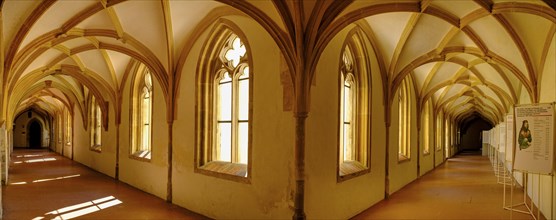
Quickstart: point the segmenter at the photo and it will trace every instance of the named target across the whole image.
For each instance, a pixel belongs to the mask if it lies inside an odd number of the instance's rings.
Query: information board
[[[514,156],[514,169],[531,173],[548,174],[552,174],[553,170],[554,150],[553,152],[554,138],[554,108],[553,104],[538,104],[534,105],[524,105],[516,106],[514,112],[515,116],[514,124],[515,131],[514,135],[515,139]]]
[[[499,152],[506,152],[506,122],[503,122],[499,124],[498,128],[499,142],[498,141],[499,148]],[[501,160],[504,160],[504,158],[501,158]]]
[[[512,114],[508,114],[506,117],[506,150],[506,156],[505,160],[508,161],[512,161],[513,159],[513,153],[514,143],[513,139],[514,135],[514,115]]]

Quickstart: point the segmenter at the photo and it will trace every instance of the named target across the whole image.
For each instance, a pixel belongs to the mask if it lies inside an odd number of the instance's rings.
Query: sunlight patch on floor
[[[15,156],[18,158],[22,158],[35,157],[44,156],[41,154],[34,154],[30,155],[21,155]]]
[[[35,159],[23,161],[26,163],[34,163],[41,162],[56,161],[56,159],[54,158],[44,158],[40,159]]]
[[[21,182],[17,182],[11,183],[8,185],[20,185],[27,184],[27,182],[23,182],[25,181]]]
[[[41,179],[32,181],[33,183],[42,182],[51,181],[55,180],[66,179],[70,178],[79,177],[80,175],[81,174],[78,174],[74,175],[60,177],[52,178],[45,179]]]
[[[109,196],[98,199],[74,205],[69,206],[49,212],[44,214],[44,216],[39,216],[32,219],[35,220],[41,220],[46,218],[49,219],[65,220],[75,218],[105,209],[114,206],[124,203],[113,196]]]
[[[45,182],[49,181],[65,179],[79,177],[82,175],[78,174],[74,174],[76,175],[71,175],[59,177],[53,178],[42,179],[34,180],[30,182],[28,183],[33,183]],[[29,182],[23,181],[19,181],[21,182],[17,182],[9,183],[9,185],[20,185],[29,184],[27,183]]]

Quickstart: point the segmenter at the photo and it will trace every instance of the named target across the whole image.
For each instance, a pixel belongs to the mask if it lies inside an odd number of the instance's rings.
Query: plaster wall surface
[[[327,218],[336,219],[348,218],[355,215],[384,198],[384,188],[385,168],[386,132],[384,116],[383,93],[380,71],[370,44],[365,41],[370,57],[370,87],[371,95],[369,96],[371,104],[370,111],[370,172],[341,182],[337,182],[338,151],[339,147],[339,86],[340,77],[339,66],[342,47],[348,32],[354,26],[349,26],[334,37],[323,52],[319,60],[311,90],[311,111],[307,119],[306,154],[306,213],[308,218],[323,219]]]
[[[202,50],[212,26],[207,27],[204,32],[193,45],[189,53],[182,71],[180,86],[177,98],[177,112],[174,127],[173,143],[174,147],[173,193],[174,203],[194,211],[213,218],[268,219],[286,219],[292,216],[294,178],[293,180],[294,119],[292,112],[283,110],[283,88],[280,76],[282,69],[280,51],[274,41],[260,25],[248,18],[241,16],[225,16],[224,18],[232,22],[238,26],[247,38],[242,40],[247,43],[253,63],[250,69],[253,89],[252,98],[252,131],[251,137],[252,157],[252,170],[250,183],[243,183],[203,174],[194,171],[195,162],[194,158],[195,146],[195,84],[200,51]]]

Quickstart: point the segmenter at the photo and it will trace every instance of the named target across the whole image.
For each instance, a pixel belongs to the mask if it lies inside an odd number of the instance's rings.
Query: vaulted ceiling
[[[306,1],[260,0],[238,1],[183,1],[163,0],[141,1],[107,0],[27,1],[7,0],[2,3],[4,66],[4,94],[8,97],[9,116],[26,109],[20,106],[36,105],[48,108],[76,102],[81,109],[89,92],[115,104],[119,98],[124,81],[129,77],[131,65],[142,63],[152,69],[161,85],[166,97],[172,96],[178,67],[192,44],[205,27],[221,15],[246,15],[256,20],[271,33],[287,59],[290,58],[290,67],[297,64],[294,57],[299,42],[296,30],[301,26],[304,30],[302,41],[306,50],[308,67],[317,62],[321,52],[339,31],[354,23],[363,28],[371,41],[379,60],[382,77],[390,94],[394,93],[403,78],[412,77],[420,106],[431,99],[437,110],[442,109],[453,118],[463,118],[478,114],[493,123],[500,121],[517,101],[524,89],[531,102],[539,102],[540,84],[543,74],[556,71],[554,64],[556,57],[556,7],[555,1],[459,0],[454,1],[436,0],[417,1],[413,0],[394,1],[386,0]]]

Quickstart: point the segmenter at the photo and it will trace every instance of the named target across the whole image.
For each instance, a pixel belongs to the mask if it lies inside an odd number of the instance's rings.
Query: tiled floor
[[[159,198],[143,192],[56,154],[40,150],[18,150],[13,153],[10,169],[10,179],[7,186],[3,186],[4,219],[68,219],[72,218],[89,219],[207,219],[207,218],[180,207],[169,204]],[[387,200],[382,201],[358,215],[353,219],[510,219],[510,211],[502,209],[503,185],[497,183],[490,163],[487,157],[468,155],[451,158],[446,163],[395,193]],[[533,219],[528,215],[512,212],[512,219]],[[522,194],[517,189],[514,195],[516,204]]]
[[[9,181],[7,186],[3,186],[3,219],[32,219],[36,220],[43,219],[69,219],[73,218],[88,219],[207,219],[207,218],[180,207],[170,204],[159,198],[136,189],[128,185],[114,180],[114,179],[53,153],[42,150],[16,150],[13,154],[9,174]]]
[[[476,155],[464,155],[451,158],[444,164],[393,194],[388,200],[384,200],[354,217],[354,219],[510,219],[510,211],[503,210],[503,192],[504,188],[502,184],[498,184],[491,164],[487,157]],[[514,193],[514,205],[523,200],[522,193],[517,187]],[[533,219],[530,215],[513,212],[511,218],[516,219]],[[516,208],[525,209],[524,205]],[[507,205],[512,204],[508,198]]]

